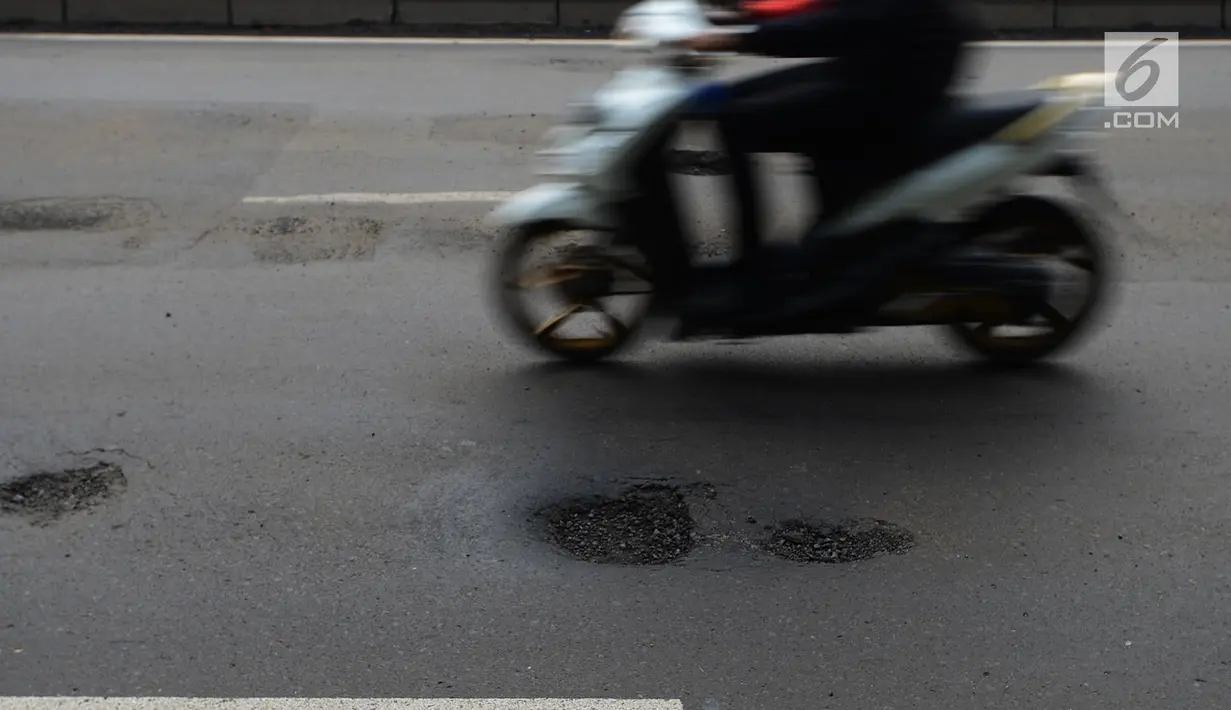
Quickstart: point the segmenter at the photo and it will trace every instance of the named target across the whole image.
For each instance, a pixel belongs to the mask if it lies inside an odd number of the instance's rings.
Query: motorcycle
[[[691,253],[670,179],[669,147],[682,120],[722,105],[723,83],[711,78],[725,56],[677,49],[678,41],[716,27],[698,0],[645,0],[625,11],[615,26],[615,36],[649,58],[623,69],[549,133],[539,154],[541,182],[499,205],[488,218],[502,231],[494,263],[495,309],[518,338],[552,356],[574,362],[594,362],[622,351],[649,322],[669,324],[668,340],[735,340],[773,336],[851,333],[874,327],[939,326],[982,358],[1001,363],[1028,363],[1053,356],[1086,330],[1105,297],[1109,266],[1100,222],[1124,220],[1093,164],[1089,139],[1099,135],[1101,98],[1108,77],[1100,72],[1058,75],[1007,99],[968,98],[949,108],[893,170],[877,172],[854,188],[842,183],[817,184],[825,209],[801,245],[769,247],[774,273],[761,307],[750,313],[706,305],[737,279],[731,263],[703,263]],[[577,232],[588,238],[537,269],[523,267],[526,257],[536,246]],[[1076,201],[1026,193],[1025,183],[1047,177],[1066,179],[1078,195]],[[538,292],[564,298],[564,306],[545,319],[532,316],[525,298]],[[1062,284],[1081,282],[1074,309],[1065,313],[1054,302]],[[599,319],[597,335],[566,336],[567,326],[589,315]],[[641,298],[625,318],[614,313],[609,301],[622,297]],[[1028,334],[1005,334],[1016,327]]]

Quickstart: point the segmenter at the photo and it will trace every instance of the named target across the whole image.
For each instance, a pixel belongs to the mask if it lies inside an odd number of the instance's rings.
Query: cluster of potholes
[[[34,525],[47,525],[73,513],[83,512],[102,504],[122,492],[127,487],[127,480],[122,467],[116,464],[99,462],[91,465],[61,471],[37,473],[9,480],[0,484],[0,514],[25,517]]]
[[[685,487],[656,483],[634,485],[614,495],[598,495],[576,498],[545,506],[536,512],[549,542],[573,558],[592,563],[627,566],[668,564],[685,558],[703,542]],[[763,526],[760,538],[752,542],[759,550],[785,560],[802,563],[852,563],[909,551],[915,544],[910,532],[888,522],[875,519],[847,519],[835,521],[790,520]],[[34,525],[47,525],[73,513],[87,511],[122,493],[128,484],[123,469],[115,463],[101,462],[61,471],[36,473],[0,483],[0,514],[25,517]],[[706,489],[708,499],[715,496],[712,488]]]
[[[661,565],[679,561],[702,543],[685,489],[667,484],[653,483],[632,486],[615,495],[594,495],[552,504],[537,510],[534,516],[543,523],[543,531],[550,543],[573,558],[592,563],[616,565]],[[785,560],[802,563],[852,563],[892,554],[903,554],[914,547],[915,540],[910,532],[886,521],[875,519],[846,519],[833,521],[788,520],[762,527],[763,535],[753,543],[759,550]]]

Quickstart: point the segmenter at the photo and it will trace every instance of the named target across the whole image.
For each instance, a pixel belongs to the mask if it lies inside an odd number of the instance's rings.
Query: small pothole
[[[781,558],[797,562],[820,563],[845,563],[863,561],[889,554],[901,554],[914,547],[914,538],[909,532],[891,523],[873,519],[860,519],[829,523],[811,523],[795,520],[785,522],[773,527],[769,539],[763,544],[766,551]]]
[[[126,478],[121,467],[110,463],[98,463],[92,466],[56,472],[43,472],[11,480],[0,485],[0,513],[30,516],[36,523],[48,523],[72,513],[92,508],[112,497],[126,486]]]
[[[151,211],[149,205],[137,200],[102,198],[83,199],[39,199],[0,203],[0,232],[32,232],[55,231],[99,230],[124,228],[145,220]]]
[[[678,560],[693,550],[695,525],[685,496],[679,489],[666,485],[654,484],[633,487],[615,496],[595,496],[571,500],[545,508],[537,513],[545,519],[548,539],[563,551],[576,558],[593,563],[620,565],[662,565]]]
[[[366,217],[285,215],[256,221],[237,219],[229,221],[223,228],[209,232],[210,241],[242,241],[249,247],[257,261],[285,264],[330,261],[358,261],[372,258],[384,235],[386,225],[382,221]]]

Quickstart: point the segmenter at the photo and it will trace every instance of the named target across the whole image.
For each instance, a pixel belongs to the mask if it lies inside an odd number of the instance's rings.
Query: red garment
[[[745,0],[741,5],[742,10],[753,19],[762,20],[772,19],[789,16],[825,4],[827,0]]]

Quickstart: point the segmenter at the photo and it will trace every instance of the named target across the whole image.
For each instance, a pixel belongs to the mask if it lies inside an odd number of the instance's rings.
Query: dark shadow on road
[[[855,433],[885,435],[903,427],[956,433],[967,423],[1001,422],[1010,437],[1016,421],[1024,426],[1043,417],[1055,425],[1073,422],[1106,405],[1109,395],[1091,375],[1060,365],[1007,369],[976,365],[825,365],[756,362],[740,359],[642,366],[617,363],[581,368],[552,364],[533,365],[511,375],[503,375],[496,404],[507,412],[577,431],[606,423],[614,430],[630,427],[637,429],[676,423],[712,424],[721,426],[774,424],[786,438],[799,433],[811,437]]]
[[[812,457],[861,456],[866,459],[892,455],[928,462],[977,454],[990,462],[1040,456],[1040,446],[1053,454],[1096,438],[1104,414],[1114,410],[1114,392],[1091,374],[1061,365],[1006,370],[967,364],[830,365],[792,362],[765,362],[747,355],[715,361],[688,361],[642,366],[619,363],[578,369],[552,364],[532,365],[514,373],[497,375],[484,410],[531,437],[539,437],[558,455],[569,453],[572,467],[592,459],[597,470],[618,465],[638,470],[680,468],[683,462],[656,461],[654,456],[688,460],[713,450],[750,451],[772,446],[776,451]]]
[[[489,427],[494,418],[516,444],[501,455],[501,472],[494,481],[525,512],[559,499],[595,493],[614,494],[630,485],[650,481],[715,487],[718,508],[706,514],[723,529],[742,529],[746,518],[781,521],[795,515],[882,515],[908,523],[936,525],[913,516],[943,509],[959,530],[978,517],[1002,515],[1008,510],[1046,505],[1076,481],[1083,485],[1108,471],[1098,463],[1117,436],[1107,428],[1118,399],[1115,386],[1089,372],[1062,365],[1004,369],[965,364],[894,364],[827,363],[774,359],[750,351],[713,359],[657,359],[649,364],[611,364],[579,368],[544,363],[493,375],[480,408]]]

